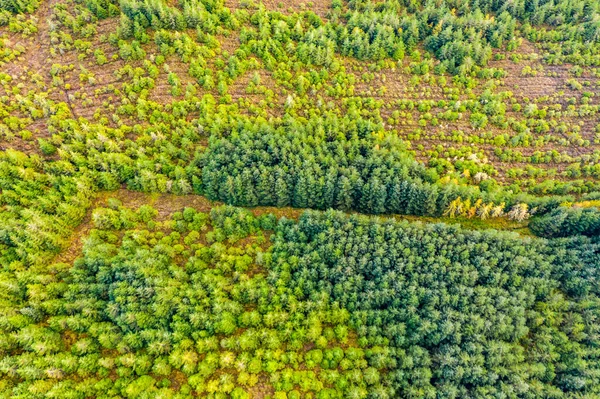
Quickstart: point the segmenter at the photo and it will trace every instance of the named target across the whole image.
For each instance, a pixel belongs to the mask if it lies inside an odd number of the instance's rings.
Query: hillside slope
[[[598,323],[598,280],[600,221],[600,1],[321,0],[302,2],[231,0],[0,0],[0,331],[0,398],[17,398],[513,398],[594,398],[600,395]]]

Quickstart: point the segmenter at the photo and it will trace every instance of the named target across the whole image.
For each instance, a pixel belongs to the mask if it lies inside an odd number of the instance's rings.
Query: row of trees
[[[211,140],[208,150],[193,161],[197,171],[201,171],[201,184],[198,192],[210,198],[241,206],[272,205],[305,208],[355,210],[367,213],[392,213],[441,216],[459,196],[470,204],[487,204],[482,211],[485,217],[492,214],[490,209],[501,206],[494,214],[503,215],[505,211],[516,219],[522,220],[528,217],[528,208],[544,213],[560,204],[560,198],[537,198],[525,195],[515,196],[489,186],[491,191],[483,191],[476,187],[443,182],[434,170],[421,167],[398,140],[388,137],[383,140],[377,139],[381,126],[354,116],[340,118],[333,115],[308,121],[290,118],[278,130],[268,125],[246,126],[224,137]]]
[[[593,236],[600,236],[600,210],[596,207],[585,208],[579,207],[560,207],[539,218],[533,220],[530,224],[530,228],[533,233],[539,236],[546,237],[565,237],[578,235]]]
[[[210,33],[217,26],[222,24],[230,29],[237,27],[237,21],[233,17],[229,9],[223,7],[216,2],[208,1],[182,1],[182,11],[178,8],[169,6],[162,0],[146,0],[142,1],[132,0],[121,0],[120,5],[122,13],[129,19],[131,24],[138,24],[144,28],[179,30],[201,28],[207,28]]]
[[[537,3],[533,6],[499,4],[492,2],[485,4],[455,3],[451,1],[437,2],[427,2],[419,7],[411,3],[402,5],[396,1],[387,1],[375,6],[371,3],[350,2],[350,10],[344,19],[336,18],[324,23],[312,13],[306,13],[306,19],[259,10],[251,18],[261,32],[276,29],[278,45],[285,45],[292,40],[299,42],[299,51],[302,59],[317,65],[331,65],[333,49],[345,55],[353,56],[360,59],[379,60],[386,58],[403,59],[405,51],[412,52],[421,43],[441,61],[436,67],[439,72],[450,72],[456,74],[470,73],[475,66],[484,66],[490,60],[493,48],[501,48],[514,39],[518,20],[528,21],[537,26],[546,23],[557,25],[562,29],[587,20],[597,6],[589,0],[575,7],[568,1]],[[120,8],[129,21],[121,24],[144,28],[180,30],[199,27],[207,32],[214,33],[216,26],[222,26],[231,29],[237,28],[246,17],[239,13],[232,13],[229,9],[217,6],[211,2],[187,1],[179,8],[168,6],[163,0],[147,0],[143,1],[123,1]],[[115,15],[115,5],[110,1],[88,0],[87,5],[100,18]],[[593,32],[586,34],[587,39],[595,37]],[[556,15],[562,15],[565,20],[560,21]],[[495,13],[495,18],[488,17],[490,12]],[[340,10],[334,7],[334,13],[339,14]],[[461,11],[453,12],[457,8]]]
[[[333,207],[348,210],[357,210],[373,213],[401,213],[438,215],[446,209],[447,203],[455,198],[463,190],[466,197],[477,194],[471,189],[449,185],[445,189],[432,184],[436,179],[414,160],[404,148],[402,142],[389,138],[383,142],[375,139],[381,127],[365,120],[348,117],[339,118],[332,115],[326,118],[314,118],[309,121],[290,120],[278,130],[266,125],[259,125],[245,128],[241,131],[211,142],[209,149],[196,160],[196,164],[202,171],[202,191],[207,197],[224,201],[231,204],[248,206],[269,205],[325,209]]]

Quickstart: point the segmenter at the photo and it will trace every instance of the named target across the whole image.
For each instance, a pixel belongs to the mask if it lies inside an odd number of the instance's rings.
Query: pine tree
[[[310,173],[310,169],[305,168],[301,168],[298,172],[298,178],[294,190],[293,200],[292,202],[294,207],[303,208],[309,208],[309,203],[308,197],[309,189],[308,178],[307,174]]]
[[[285,177],[285,172],[281,169],[277,167],[275,170],[275,183],[274,187],[275,201],[275,205],[278,207],[285,207],[290,205],[290,192]]]
[[[406,209],[406,213],[412,215],[423,215],[425,208],[427,199],[426,192],[423,184],[419,181],[415,181],[417,182],[410,183],[409,195]]]
[[[240,176],[241,186],[240,188],[241,192],[245,206],[253,207],[259,205],[258,199],[256,193],[255,182],[253,176],[253,174],[250,169],[244,169]]]
[[[404,214],[408,213],[409,211],[408,207],[411,195],[411,184],[407,179],[401,182],[398,202],[399,208],[399,213]]]
[[[323,209],[327,209],[333,207],[335,202],[336,185],[338,178],[336,169],[331,168],[327,174],[326,173],[324,184],[322,201]]]
[[[438,210],[437,203],[439,195],[439,190],[437,186],[427,183],[425,184],[426,192],[426,198],[424,206],[424,215],[434,216],[438,214]]]
[[[340,176],[336,183],[336,187],[335,200],[334,205],[336,209],[349,210],[353,209],[355,205],[352,194],[352,185],[349,179],[345,176]]]
[[[257,188],[257,194],[258,200],[260,204],[266,206],[270,206],[275,205],[276,200],[275,191],[275,183],[272,175],[266,168],[262,168],[258,181]]]
[[[387,188],[388,197],[387,198],[386,209],[388,213],[403,213],[400,206],[401,194],[401,186],[402,180],[398,176],[394,176],[393,180],[389,184]]]

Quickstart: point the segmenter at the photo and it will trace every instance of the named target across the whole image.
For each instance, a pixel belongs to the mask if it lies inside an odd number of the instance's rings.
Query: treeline
[[[389,1],[380,2],[362,1],[350,1],[348,11],[344,13],[341,2],[333,2],[328,21],[324,22],[310,11],[289,16],[261,8],[249,15],[245,13],[233,12],[218,2],[193,0],[181,2],[179,7],[170,6],[163,0],[122,0],[119,6],[125,18],[121,22],[121,32],[137,32],[136,39],[145,28],[181,30],[197,28],[213,34],[218,27],[238,30],[246,21],[254,24],[259,31],[242,29],[242,42],[257,40],[252,46],[260,57],[273,57],[281,62],[289,52],[289,45],[296,45],[298,57],[307,64],[330,66],[334,61],[334,51],[363,60],[401,59],[418,49],[421,44],[440,61],[435,67],[437,73],[468,74],[486,65],[491,58],[493,48],[515,49],[518,23],[522,23],[524,33],[530,40],[544,42],[547,50],[545,57],[551,63],[568,61],[591,65],[598,65],[597,56],[586,45],[597,46],[600,24],[589,17],[598,11],[598,5],[594,1],[573,2],[569,1],[511,2],[486,1],[482,2],[428,1],[424,3]],[[118,10],[115,0],[86,0],[87,7],[100,18],[117,15]],[[276,31],[276,41],[264,33]],[[553,26],[549,31],[538,27],[545,25]]]
[[[291,206],[300,208],[353,210],[371,214],[401,214],[441,216],[456,198],[475,203],[480,200],[495,206],[503,203],[507,208],[518,203],[524,203],[542,213],[548,212],[570,197],[536,197],[524,194],[515,195],[499,189],[485,191],[476,186],[458,185],[440,178],[434,169],[428,169],[416,162],[400,140],[384,133],[381,125],[364,120],[350,112],[344,119],[333,115],[307,120],[289,118],[278,128],[265,124],[246,125],[224,136],[211,138],[208,149],[197,157],[189,169],[201,172],[201,184],[195,184],[195,191],[212,199],[239,206]]]
[[[470,1],[466,2],[453,0],[446,0],[445,3],[449,8],[454,8],[459,15],[478,10],[486,14],[507,12],[513,17],[524,22],[529,22],[535,25],[539,25],[546,24],[554,26],[565,24],[573,24],[593,20],[593,15],[600,11],[600,6],[596,0],[587,0],[574,2],[569,0],[545,0],[533,1],[521,0],[511,1],[481,0],[476,2]],[[414,7],[414,3],[405,0],[401,3],[408,7]]]
[[[111,17],[118,16],[120,13],[119,4],[119,0],[83,0],[86,6],[94,15],[100,19],[105,19]]]
[[[434,184],[438,178],[415,161],[399,140],[389,135],[384,141],[376,139],[384,134],[380,125],[352,116],[341,118],[332,115],[325,118],[289,119],[279,129],[266,124],[245,127],[225,137],[211,139],[208,150],[196,160],[196,166],[202,170],[202,193],[209,198],[235,205],[252,206],[260,205],[291,206],[303,208],[356,210],[369,213],[406,213],[418,215],[440,215],[446,208],[447,204],[462,193],[467,197],[474,195],[475,189],[450,185],[440,187]]]
[[[540,398],[544,397],[561,398],[592,397],[600,393],[598,339],[600,314],[597,266],[600,262],[599,241],[584,238],[556,241],[525,239],[508,233],[494,232],[469,232],[454,226],[408,224],[334,212],[321,213],[305,212],[298,222],[282,221],[274,238],[274,247],[268,260],[271,285],[288,286],[297,298],[317,303],[323,296],[339,303],[351,312],[351,323],[361,338],[372,344],[389,344],[393,349],[395,364],[384,378],[395,390],[394,397],[413,398],[486,398],[507,397]]]
[[[200,28],[212,32],[216,26],[225,26],[232,29],[237,27],[235,18],[233,18],[229,9],[222,6],[219,2],[211,1],[189,0],[180,2],[181,8],[171,7],[161,0],[146,0],[142,1],[134,0],[122,0],[120,3],[122,13],[130,20],[127,22],[133,26],[139,26],[143,28],[180,30]]]
[[[532,221],[529,226],[532,232],[538,236],[547,237],[566,237],[578,235],[593,236],[600,236],[600,210],[596,207],[585,208],[579,207],[559,207],[545,215]]]

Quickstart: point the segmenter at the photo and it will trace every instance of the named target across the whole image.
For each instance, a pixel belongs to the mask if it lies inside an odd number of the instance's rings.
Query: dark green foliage
[[[128,24],[137,24],[144,28],[151,27],[155,29],[183,30],[187,28],[201,28],[208,32],[212,33],[214,27],[220,23],[215,7],[209,6],[207,8],[206,2],[202,2],[198,0],[190,0],[182,1],[183,11],[175,7],[171,7],[161,0],[121,0],[121,11],[130,20]],[[221,18],[228,21],[231,17],[228,12],[221,8]]]
[[[256,204],[324,209],[335,207],[346,210],[357,210],[369,213],[396,213],[420,215],[440,215],[446,208],[448,203],[458,196],[465,198],[481,196],[480,192],[473,188],[450,185],[441,188],[430,182],[424,168],[418,164],[406,150],[401,141],[388,137],[384,142],[376,139],[381,126],[359,118],[339,118],[332,115],[325,118],[314,118],[309,121],[289,119],[281,128],[275,129],[268,125],[245,126],[225,137],[211,141],[209,148],[195,163],[202,169],[203,193],[211,199],[217,199],[235,205],[252,206]]]
[[[32,13],[38,8],[39,4],[39,0],[0,0],[0,11],[4,10],[15,14],[24,13]]]
[[[570,207],[560,207],[547,214],[533,220],[530,224],[530,228],[533,233],[539,236],[546,237],[566,237],[575,235],[600,236],[600,210],[594,207],[590,208]]]
[[[600,218],[598,208],[564,208],[560,204],[597,205],[600,172],[598,83],[600,59],[599,1],[593,0],[352,0],[313,4],[213,0],[50,0],[39,10],[39,0],[0,0],[0,313],[0,399],[174,398],[365,399],[395,398],[460,399],[595,399],[600,397]],[[479,229],[504,213],[519,220],[534,214],[531,230],[549,240],[491,231],[475,233],[455,227],[401,223],[338,213],[308,212],[297,222],[226,205],[199,213],[191,204],[207,205],[203,198],[173,198],[194,193],[235,205],[329,209],[376,214],[442,215],[452,201],[451,215],[481,218],[467,223]],[[117,190],[122,198],[141,205],[136,212],[104,192]],[[490,223],[508,228],[518,224],[495,219]],[[296,215],[296,210],[278,209],[277,214]],[[98,200],[108,207],[89,209]]]
[[[85,0],[85,4],[87,7],[94,15],[100,19],[103,19],[111,17],[118,16],[120,12],[118,6],[120,1],[116,0]]]
[[[488,398],[510,397],[521,398],[572,398],[600,393],[598,340],[600,313],[597,283],[600,258],[599,243],[585,239],[551,242],[538,239],[524,240],[514,235],[492,231],[480,233],[464,231],[456,227],[387,222],[330,212],[324,213],[306,212],[297,223],[282,221],[275,238],[271,263],[273,284],[289,284],[299,298],[315,301],[326,295],[351,311],[351,319],[361,338],[372,344],[390,344],[394,349],[395,364],[385,378],[398,391],[398,397],[411,398],[467,397]]]

